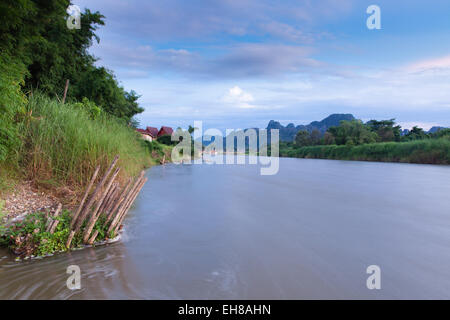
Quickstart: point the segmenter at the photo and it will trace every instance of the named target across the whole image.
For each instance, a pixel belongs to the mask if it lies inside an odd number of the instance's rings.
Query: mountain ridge
[[[292,142],[299,131],[304,130],[310,132],[316,129],[323,134],[331,127],[339,125],[341,121],[345,120],[349,121],[357,119],[351,114],[332,114],[320,121],[314,121],[307,125],[298,125],[296,126],[292,123],[290,123],[286,126],[282,126],[280,122],[274,120],[270,120],[266,130],[278,129],[280,133],[280,140],[284,142]]]

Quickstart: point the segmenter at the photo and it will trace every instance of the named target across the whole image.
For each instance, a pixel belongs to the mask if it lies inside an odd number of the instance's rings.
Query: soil
[[[18,185],[16,185],[13,191],[5,196],[3,200],[5,200],[5,204],[2,210],[6,213],[5,220],[15,219],[19,219],[24,216],[31,213],[56,208],[59,202],[53,195],[38,190],[34,188],[31,182],[25,181]]]

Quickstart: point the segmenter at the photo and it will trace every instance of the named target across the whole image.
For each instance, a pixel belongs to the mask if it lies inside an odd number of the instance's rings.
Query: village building
[[[136,131],[140,133],[143,139],[151,142],[164,135],[172,135],[173,131],[173,129],[169,127],[163,126],[162,126],[160,130],[154,127],[148,127],[145,129],[136,129]]]
[[[151,142],[158,138],[158,129],[153,127],[148,127],[145,129],[137,129],[137,131],[141,134],[143,139]]]
[[[171,136],[173,132],[173,129],[169,127],[164,126],[163,125],[158,133],[158,137],[160,137],[164,135],[169,135]]]

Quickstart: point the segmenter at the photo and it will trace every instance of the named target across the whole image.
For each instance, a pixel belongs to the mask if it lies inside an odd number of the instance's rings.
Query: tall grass
[[[281,152],[283,156],[305,158],[335,159],[348,160],[378,161],[393,162],[417,163],[436,164],[450,164],[450,138],[445,138],[419,140],[400,143],[395,142],[367,144],[358,146],[335,146],[337,145],[304,147],[296,149],[287,149]]]
[[[70,104],[62,104],[36,92],[29,100],[27,108],[28,115],[20,125],[20,131],[23,143],[18,154],[18,160],[26,175],[38,183],[50,186],[67,186],[73,190],[78,192],[86,186],[97,165],[101,164],[104,171],[116,155],[120,156],[119,165],[122,169],[119,177],[122,181],[135,174],[150,164],[150,154],[143,143],[133,129],[128,127],[117,119],[105,114],[94,119],[85,111]]]

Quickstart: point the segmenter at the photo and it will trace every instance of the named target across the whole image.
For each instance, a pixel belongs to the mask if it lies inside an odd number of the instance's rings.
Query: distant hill
[[[429,133],[436,133],[441,130],[448,129],[445,127],[435,126],[431,128],[428,132]]]
[[[345,120],[348,121],[354,120],[356,118],[351,114],[333,114],[320,121],[314,121],[307,125],[301,125],[295,126],[292,122],[285,127],[278,122],[273,120],[270,121],[267,127],[268,130],[274,129],[278,129],[280,134],[280,140],[286,142],[292,142],[297,134],[300,130],[305,130],[311,132],[315,129],[319,130],[323,134],[331,127],[339,125],[341,121]]]

